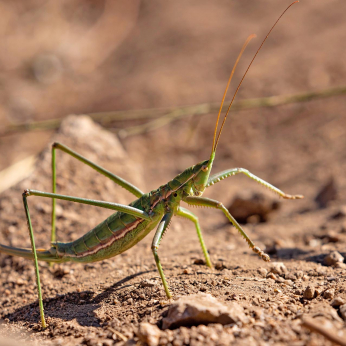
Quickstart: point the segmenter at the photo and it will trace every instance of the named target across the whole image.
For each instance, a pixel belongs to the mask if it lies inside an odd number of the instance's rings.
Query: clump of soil
[[[265,263],[248,249],[246,243],[226,221],[223,215],[212,210],[193,210],[199,215],[204,236],[214,266],[211,270],[203,264],[203,257],[193,224],[180,219],[174,220],[159,248],[159,254],[174,300],[202,292],[210,295],[229,308],[236,302],[245,318],[226,324],[214,323],[206,325],[198,323],[194,326],[175,326],[173,330],[161,330],[173,301],[167,301],[150,248],[152,238],[151,234],[133,248],[119,256],[105,261],[87,264],[40,265],[44,302],[48,328],[42,331],[40,325],[33,262],[1,255],[0,272],[1,335],[12,335],[26,344],[31,341],[47,345],[128,345],[139,340],[149,340],[160,345],[228,345],[231,341],[236,345],[255,345],[265,342],[276,344],[305,344],[326,345],[330,344],[324,337],[302,326],[302,318],[310,317],[333,332],[344,329],[345,304],[346,298],[345,284],[346,266],[343,261],[346,240],[345,219],[339,206],[340,202],[332,202],[323,209],[309,201],[282,201],[282,207],[267,222],[243,226],[253,241],[264,250],[270,250],[273,263]],[[159,156],[152,160],[145,160],[146,150],[153,154],[153,148],[145,147],[147,136],[142,137],[143,158],[134,163],[116,138],[86,117],[73,116],[66,119],[52,141],[60,141],[111,171],[124,177],[144,191],[163,183],[162,168],[172,175],[165,178],[166,182],[174,176],[174,166],[163,165],[158,169],[155,162],[160,162]],[[19,247],[30,247],[30,243],[21,198],[22,191],[26,188],[51,191],[50,146],[38,158],[35,170],[28,178],[0,195],[1,227],[0,242]],[[134,200],[130,194],[90,168],[59,151],[57,158],[58,176],[58,192],[69,195],[126,203]],[[82,235],[109,215],[110,211],[88,206],[58,201],[57,233],[59,241],[69,241]],[[49,248],[51,200],[30,196],[29,201],[36,241],[38,248]],[[224,188],[218,190],[216,183],[214,192],[207,191],[206,195],[227,202]],[[300,185],[291,183],[287,193],[301,193]],[[238,189],[249,184],[245,179],[239,179]],[[316,194],[323,184],[316,184],[310,195]],[[156,325],[153,331],[142,323]],[[144,335],[153,332],[153,338]],[[217,153],[222,156],[223,148]],[[127,147],[133,146],[130,140]]]

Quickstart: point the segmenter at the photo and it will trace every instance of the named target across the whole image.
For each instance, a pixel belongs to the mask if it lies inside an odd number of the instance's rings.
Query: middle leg
[[[206,261],[206,265],[211,268],[212,268],[212,266],[208,252],[202,236],[201,227],[200,229],[198,218],[191,212],[187,209],[180,206],[178,210],[177,215],[188,219],[192,221],[195,225],[197,233],[202,249]]]
[[[159,224],[152,243],[152,250],[157,267],[164,287],[167,298],[171,298],[172,296],[169,290],[167,282],[165,278],[159,257],[157,251],[160,244],[162,238],[165,232],[168,228],[173,215],[174,214],[168,213],[163,216],[163,217]]]

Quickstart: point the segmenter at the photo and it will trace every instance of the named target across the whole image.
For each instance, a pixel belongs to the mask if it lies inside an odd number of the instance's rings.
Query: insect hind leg
[[[134,195],[138,198],[142,196],[143,192],[138,188],[124,179],[114,174],[93,162],[81,155],[77,153],[68,147],[60,143],[56,142],[52,144],[52,163],[51,161],[52,169],[52,192],[56,194],[56,150],[59,150],[71,156],[95,170],[99,173],[105,176]],[[56,199],[52,198],[52,208],[51,223],[52,227],[51,234],[51,242],[56,242],[56,211],[55,213],[56,205]]]
[[[45,320],[43,303],[42,296],[40,280],[39,272],[37,255],[34,237],[32,225],[30,215],[29,209],[27,201],[27,193],[26,190],[23,194],[23,202],[26,215],[29,232],[32,247],[32,251],[34,255],[35,270],[37,286],[38,294],[39,306],[41,319],[42,327],[47,328]]]

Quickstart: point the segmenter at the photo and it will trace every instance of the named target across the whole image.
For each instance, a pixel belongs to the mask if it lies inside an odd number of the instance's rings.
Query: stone
[[[145,322],[144,322],[139,325],[139,328],[137,334],[138,338],[145,344],[151,346],[157,346],[159,345],[160,333],[161,333],[159,328],[155,325]]]
[[[267,279],[271,279],[275,281],[277,280],[277,278],[274,273],[270,272],[269,272],[266,277]]]
[[[345,303],[344,299],[340,297],[337,297],[333,299],[331,303],[331,306],[336,307],[338,307],[345,304]]]
[[[285,274],[285,279],[287,280],[296,281],[297,279],[297,277],[292,273],[289,273]]]
[[[288,271],[284,263],[280,262],[274,262],[271,264],[271,268],[270,271],[275,274],[282,275],[283,275],[288,272]]]
[[[257,271],[261,276],[265,278],[268,272],[266,268],[261,267],[261,269],[260,267]]]
[[[315,296],[315,288],[311,286],[308,286],[305,290],[303,294],[303,298],[306,299],[313,299]]]
[[[335,290],[333,289],[327,289],[323,294],[323,298],[328,299],[332,299],[334,298]]]
[[[346,304],[344,304],[340,306],[339,311],[341,316],[344,321],[346,321]]]
[[[213,323],[219,323],[223,325],[240,322],[244,323],[248,323],[248,319],[245,314],[243,309],[237,302],[232,302],[226,305],[210,295],[210,294],[201,293],[182,297],[171,305],[168,311],[167,317],[163,318],[163,329],[173,329],[182,326],[189,326]]]
[[[323,287],[317,287],[315,290],[315,298],[319,296],[321,296],[321,295],[323,291]]]
[[[141,281],[140,284],[141,287],[153,287],[157,285],[158,284],[154,281],[146,279],[145,279]]]
[[[339,262],[341,263],[344,261],[344,257],[338,252],[337,251],[333,251],[324,258],[323,263],[328,266],[332,266]]]
[[[279,208],[280,204],[277,200],[272,199],[261,193],[248,193],[247,191],[243,191],[243,192],[237,195],[232,202],[227,208],[237,221],[241,223],[254,223],[263,222],[267,221],[270,213]]]

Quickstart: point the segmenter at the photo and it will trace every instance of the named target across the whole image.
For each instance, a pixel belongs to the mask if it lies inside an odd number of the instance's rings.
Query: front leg
[[[190,205],[204,207],[208,207],[222,210],[223,212],[229,220],[244,238],[248,244],[251,249],[257,254],[265,261],[270,261],[270,257],[266,254],[258,247],[253,243],[245,232],[230,213],[227,209],[221,202],[207,198],[201,197],[195,197],[187,196],[183,200]]]
[[[208,179],[207,187],[208,187],[228,177],[241,173],[254,180],[258,183],[264,186],[277,194],[285,199],[301,199],[304,197],[301,195],[290,195],[285,193],[279,189],[262,179],[253,174],[246,169],[242,168],[235,168],[233,169],[229,169],[215,174]]]
[[[172,296],[169,290],[163,271],[157,251],[160,244],[160,242],[165,232],[168,228],[173,215],[172,213],[168,213],[163,216],[163,217],[159,224],[152,243],[152,250],[157,267],[163,284],[164,286],[165,292],[169,300]]]

